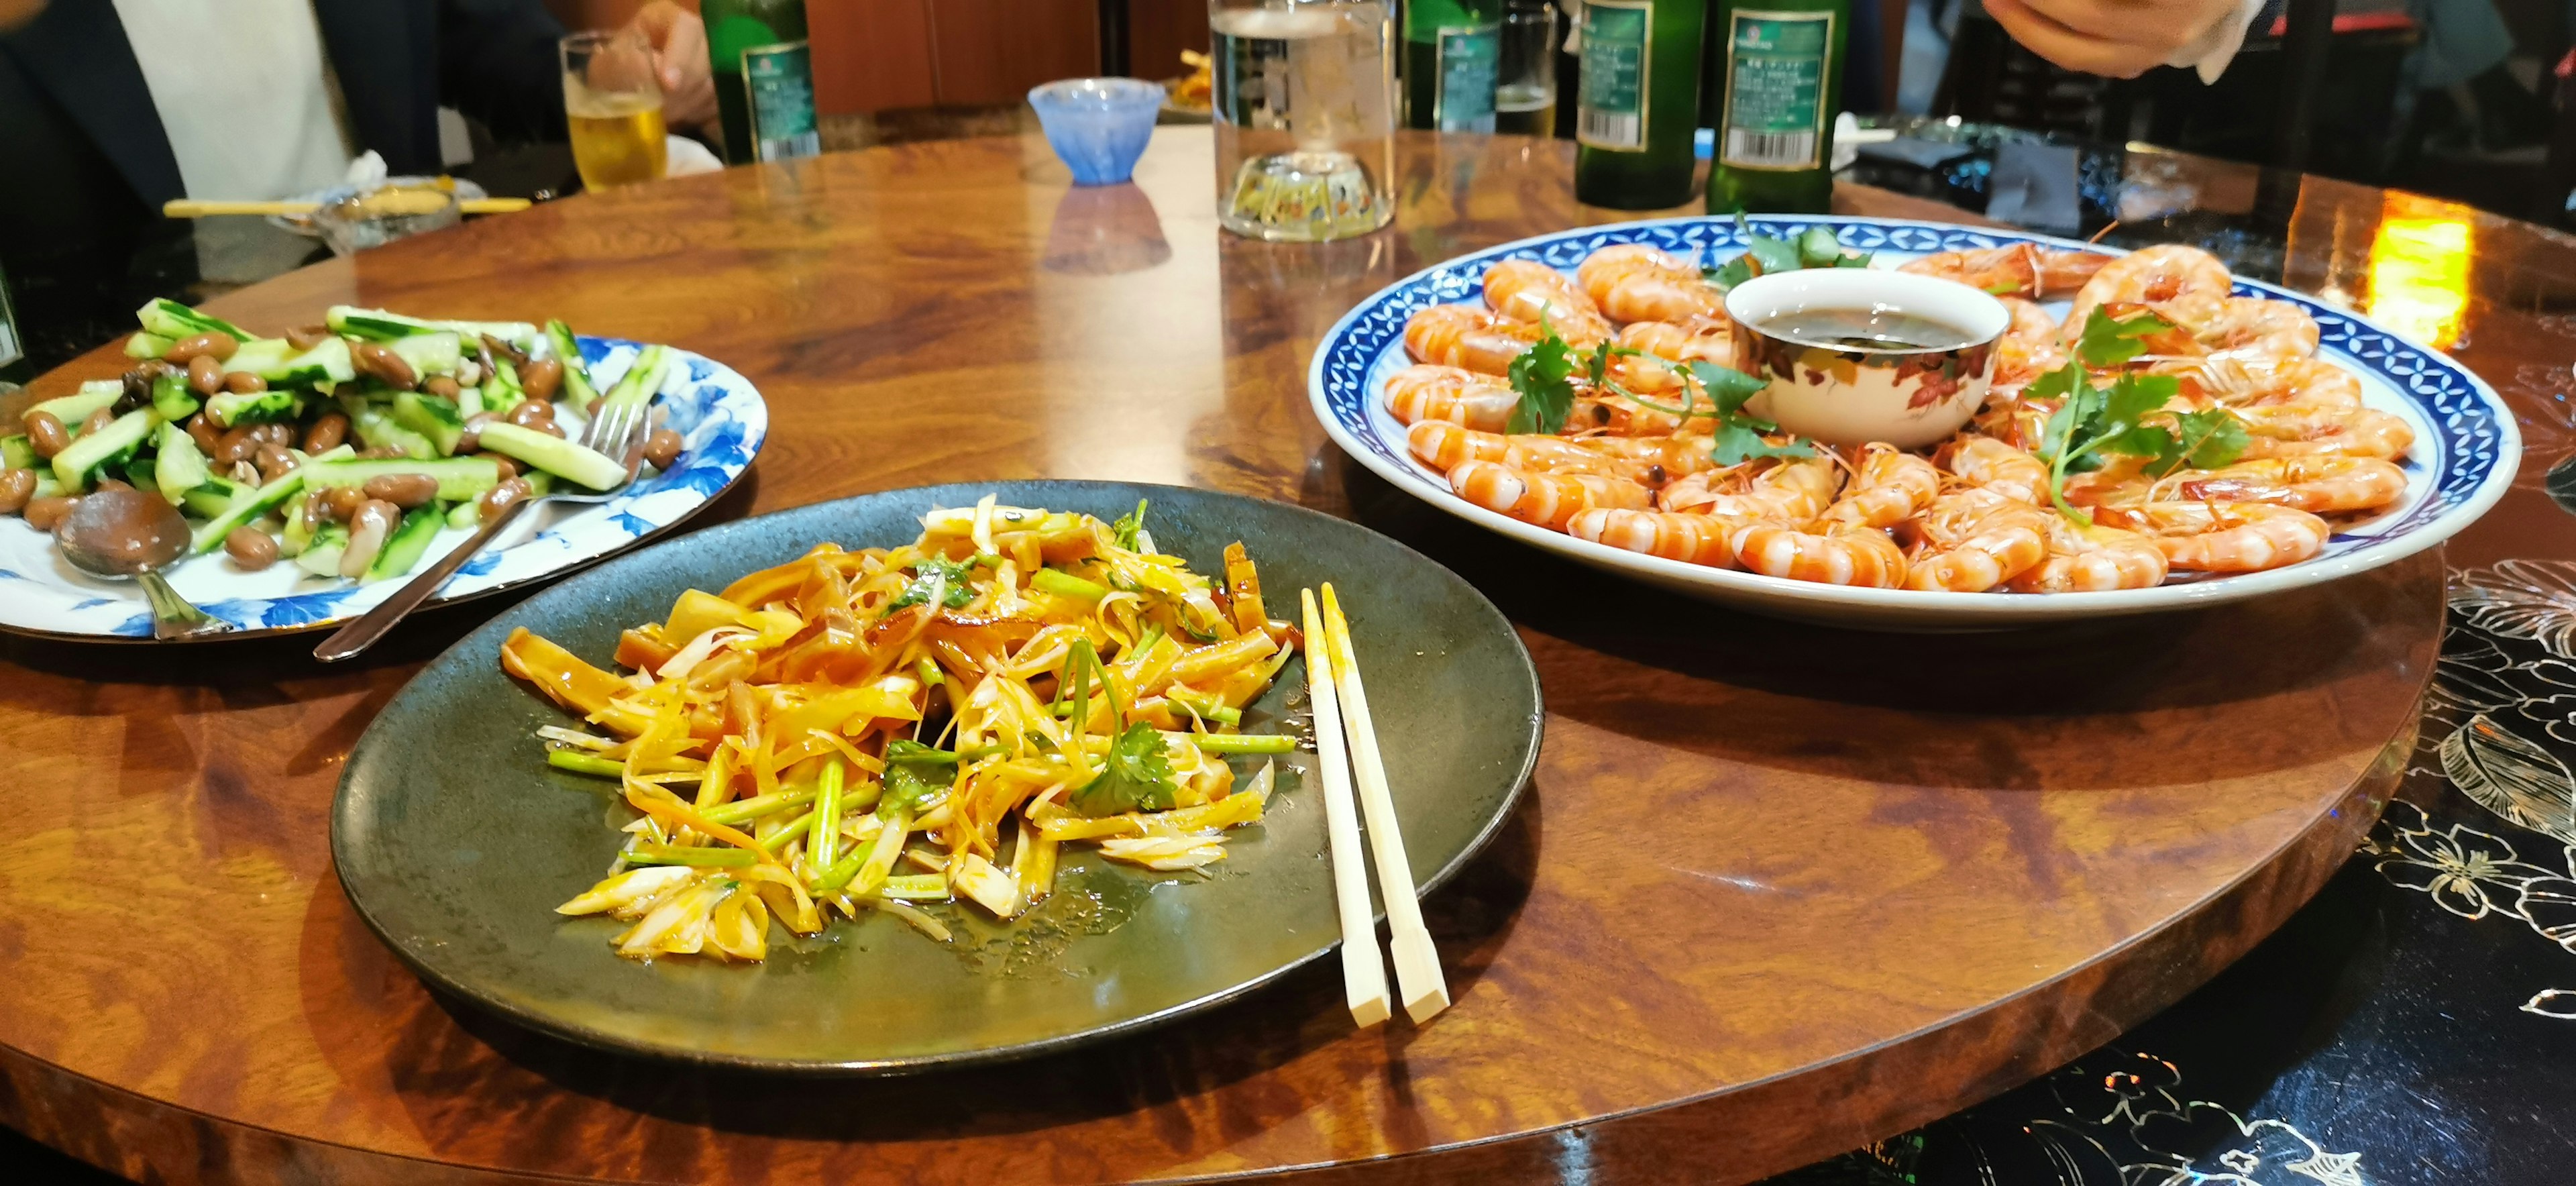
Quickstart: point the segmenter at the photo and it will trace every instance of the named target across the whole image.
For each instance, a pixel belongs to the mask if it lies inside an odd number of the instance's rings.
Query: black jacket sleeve
[[[439,100],[484,123],[499,140],[561,140],[566,133],[557,44],[566,31],[538,0],[438,0],[437,43],[437,76]]]

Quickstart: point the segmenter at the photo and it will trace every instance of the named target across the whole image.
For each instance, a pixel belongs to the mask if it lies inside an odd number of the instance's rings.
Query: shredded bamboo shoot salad
[[[1063,844],[1091,845],[1108,859],[1166,872],[1201,868],[1226,856],[1226,831],[1260,821],[1273,783],[1269,763],[1239,785],[1230,759],[1290,752],[1291,736],[1239,733],[1243,710],[1268,689],[1300,641],[1289,624],[1267,618],[1254,565],[1239,542],[1227,547],[1222,586],[1156,550],[1139,508],[1113,524],[1088,515],[1001,506],[989,494],[975,507],[931,512],[914,544],[853,552],[825,543],[794,562],[749,574],[718,593],[682,592],[668,619],[624,631],[615,656],[621,678],[522,628],[502,645],[502,666],[583,717],[589,728],[540,728],[552,766],[616,780],[637,817],[607,878],[557,909],[563,915],[609,914],[633,925],[612,939],[620,955],[702,954],[747,962],[765,959],[771,917],[801,936],[821,933],[832,911],[882,910],[943,941],[949,931],[920,904],[963,900],[1007,921],[1051,893]]]

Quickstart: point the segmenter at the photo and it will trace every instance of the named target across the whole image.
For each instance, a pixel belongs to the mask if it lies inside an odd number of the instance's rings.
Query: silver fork
[[[610,490],[593,493],[552,493],[542,498],[520,499],[486,522],[475,535],[428,568],[416,574],[401,589],[324,640],[313,653],[318,661],[335,663],[365,651],[437,590],[460,567],[477,554],[527,507],[536,502],[603,503],[625,490],[637,475],[649,427],[652,393],[648,391],[639,402],[604,405],[586,428],[580,444],[622,462],[625,478]]]

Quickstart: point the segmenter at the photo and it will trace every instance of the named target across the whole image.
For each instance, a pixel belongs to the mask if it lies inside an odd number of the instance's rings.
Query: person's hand
[[[1984,0],[1986,11],[2019,43],[2056,65],[2074,71],[2127,79],[2167,62],[2186,47],[2210,44],[2212,30],[2220,21],[2238,20],[2239,0]]]
[[[713,122],[717,112],[704,26],[699,15],[668,0],[653,0],[638,12],[631,25],[642,32],[654,48],[655,70],[662,92],[666,122],[677,127],[695,127]]]

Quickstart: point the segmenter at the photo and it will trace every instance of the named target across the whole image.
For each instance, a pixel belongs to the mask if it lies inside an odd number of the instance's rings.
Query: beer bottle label
[[[763,162],[819,155],[820,148],[811,81],[809,45],[804,41],[749,48],[742,53],[743,73],[756,159]]]
[[[1730,167],[1783,172],[1822,167],[1823,133],[1831,113],[1823,111],[1834,19],[1831,13],[1758,12],[1734,11],[1729,32],[1720,164]]]
[[[1649,0],[1587,0],[1584,6],[1576,139],[1580,144],[1601,149],[1636,151],[1644,148],[1650,81],[1651,6]]]
[[[1438,74],[1435,118],[1442,131],[1491,132],[1500,50],[1499,26],[1479,28],[1443,28],[1438,31]]]

